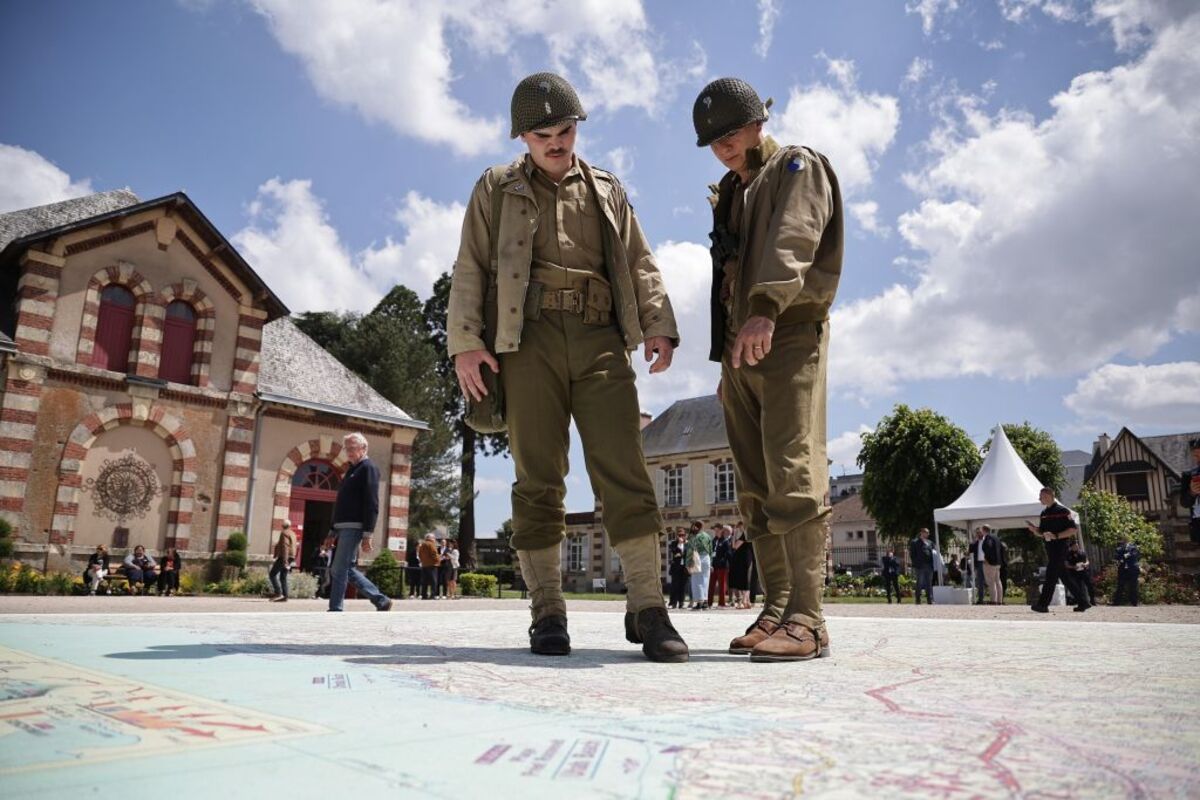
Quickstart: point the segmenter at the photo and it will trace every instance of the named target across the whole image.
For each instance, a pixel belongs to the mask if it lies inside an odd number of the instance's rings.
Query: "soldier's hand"
[[[650,375],[666,371],[672,363],[674,346],[668,337],[660,336],[647,338],[644,344],[644,356],[647,363],[652,360],[653,354],[657,353],[658,357],[650,367]]]
[[[480,402],[488,394],[481,371],[482,365],[486,364],[495,374],[499,374],[499,366],[495,357],[485,349],[459,353],[454,359],[456,375],[460,388],[464,395],[475,402]]]
[[[733,346],[731,362],[734,368],[740,368],[744,359],[748,365],[755,366],[769,354],[775,326],[774,322],[766,317],[754,316],[749,318],[741,328]]]

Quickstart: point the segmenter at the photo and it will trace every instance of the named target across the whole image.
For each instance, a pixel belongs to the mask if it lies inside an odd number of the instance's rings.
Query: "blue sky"
[[[716,160],[695,145],[689,109],[701,86],[719,75],[742,76],[776,101],[768,129],[783,141],[813,146],[829,155],[843,183],[849,222],[844,276],[833,318],[829,434],[836,471],[853,471],[857,437],[899,402],[934,407],[982,441],[995,422],[1030,421],[1053,432],[1062,447],[1088,449],[1097,434],[1127,426],[1140,434],[1200,429],[1200,228],[1195,224],[1200,170],[1200,9],[1185,0],[947,0],[812,2],[462,0],[458,2],[225,0],[96,4],[49,1],[0,7],[0,63],[8,78],[0,89],[0,212],[127,185],[145,198],[185,189],[294,310],[368,308],[396,281],[424,293],[454,259],[463,204],[481,171],[520,152],[507,137],[508,97],[520,76],[544,69],[560,70],[579,86],[591,116],[581,127],[580,153],[623,178],[662,266],[686,340],[670,373],[640,381],[643,406],[656,415],[676,399],[713,392],[717,372],[706,362],[708,185],[721,175]],[[481,465],[480,528],[493,529],[507,516],[511,463],[497,458]],[[577,448],[568,485],[569,511],[590,508],[590,491]]]

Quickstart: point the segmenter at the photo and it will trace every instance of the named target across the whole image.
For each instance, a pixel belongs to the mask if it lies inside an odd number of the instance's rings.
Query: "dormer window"
[[[111,284],[103,289],[101,293],[91,365],[100,368],[123,373],[128,372],[135,312],[135,299],[133,294],[123,286]]]

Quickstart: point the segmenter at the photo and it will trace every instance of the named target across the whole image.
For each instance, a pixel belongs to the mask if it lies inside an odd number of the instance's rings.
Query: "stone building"
[[[286,306],[183,192],[144,202],[126,189],[0,215],[0,513],[15,525],[18,556],[55,570],[74,566],[101,542],[118,554],[139,543],[156,553],[169,546],[202,560],[223,549],[234,530],[247,533],[251,557],[266,558],[285,518],[292,520],[301,537],[301,566],[306,565],[328,528],[335,493],[346,463],[340,439],[348,432],[362,431],[381,470],[381,527],[386,527],[388,547],[400,553],[406,539],[411,445],[424,426],[378,394],[291,323]]]

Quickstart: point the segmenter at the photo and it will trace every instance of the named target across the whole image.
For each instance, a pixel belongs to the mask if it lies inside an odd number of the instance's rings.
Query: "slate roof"
[[[143,202],[131,191],[126,189],[100,193],[39,207],[11,212],[0,217],[0,269],[15,261],[18,255],[37,242],[100,223],[164,206],[168,207],[191,227],[202,240],[196,244],[221,255],[224,261],[234,270],[266,308],[271,320],[287,315],[290,311],[225,237],[184,192],[178,192]]]
[[[658,455],[705,451],[728,447],[724,418],[720,403],[715,394],[701,397],[677,401],[643,429],[643,448],[645,456],[650,457]]]
[[[0,214],[0,251],[16,239],[74,223],[141,203],[140,198],[127,188],[99,193],[41,206]]]
[[[265,401],[425,429],[427,424],[415,420],[381,395],[296,326],[290,318],[284,317],[269,323],[263,327],[259,381],[259,393]]]
[[[1156,436],[1138,437],[1140,441],[1156,455],[1179,476],[1185,471],[1192,469],[1195,465],[1191,455],[1190,441],[1200,438],[1200,432],[1191,432]]]
[[[874,523],[873,519],[864,508],[861,495],[856,494],[848,497],[833,506],[829,521],[831,525],[864,521]]]

